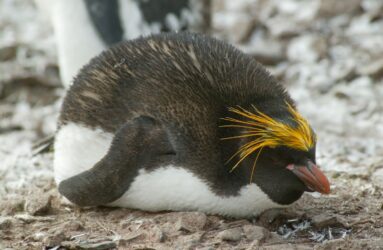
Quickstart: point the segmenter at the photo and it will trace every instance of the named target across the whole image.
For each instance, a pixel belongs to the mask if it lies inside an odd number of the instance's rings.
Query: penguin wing
[[[138,174],[140,169],[172,163],[175,157],[175,152],[168,139],[167,131],[158,122],[151,118],[141,116],[125,124],[119,129],[115,135],[108,153],[97,163],[90,169],[63,181],[59,185],[59,192],[72,202],[80,206],[94,206],[107,204],[116,200],[124,194],[129,188],[131,183]]]

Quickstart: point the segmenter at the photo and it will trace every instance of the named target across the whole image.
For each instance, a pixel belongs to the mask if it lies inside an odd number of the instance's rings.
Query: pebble
[[[59,231],[52,234],[49,234],[42,239],[43,244],[47,246],[56,246],[61,244],[66,238],[65,234],[61,231]]]
[[[182,242],[182,246],[186,249],[194,249],[196,245],[198,245],[200,242],[203,234],[202,232],[198,232],[190,235],[186,235],[184,236],[179,240],[177,240]]]
[[[337,216],[333,215],[323,214],[319,214],[314,216],[311,218],[312,225],[318,228],[321,228],[333,226],[341,226],[346,228],[348,227],[347,222],[346,222],[341,218]]]
[[[38,195],[34,195],[27,198],[24,209],[27,212],[31,215],[46,215],[49,211],[51,207],[51,202],[52,198],[50,195],[46,194]]]
[[[9,197],[13,200],[4,200],[1,202],[0,203],[0,215],[6,216],[7,215],[12,215],[18,212],[22,212],[24,207],[24,200],[21,199],[16,197],[13,199],[13,197]]]
[[[13,219],[9,217],[0,217],[0,230],[5,230],[9,229],[12,225],[13,223]]]
[[[161,229],[161,228],[155,225],[155,226],[152,227],[147,234],[147,238],[149,242],[162,242],[166,239],[166,235],[164,233]]]
[[[322,17],[331,17],[343,14],[349,14],[356,10],[360,6],[361,0],[353,0],[341,1],[325,0],[321,0],[318,12],[318,15]]]
[[[83,224],[79,221],[69,221],[65,226],[68,230],[75,231],[79,231],[83,229],[84,229],[84,228]]]
[[[17,53],[17,46],[15,45],[12,45],[8,46],[0,48],[0,61],[7,61],[11,60],[15,58]]]
[[[176,223],[176,226],[177,230],[182,230],[190,232],[196,232],[203,229],[206,224],[207,220],[207,216],[203,213],[199,212],[187,212],[185,213],[180,213],[180,217]]]
[[[40,242],[42,242],[42,241],[47,235],[47,233],[45,232],[38,232],[36,233],[32,236],[33,240]]]
[[[242,230],[240,227],[236,227],[236,228],[227,229],[222,231],[219,234],[218,232],[217,238],[218,238],[225,241],[237,241],[241,240],[242,236]]]
[[[247,239],[250,240],[254,241],[255,240],[262,241],[269,237],[270,233],[266,228],[258,226],[252,225],[245,225],[241,228],[243,228],[243,231]]]
[[[296,36],[304,30],[305,26],[304,24],[300,23],[290,22],[286,22],[285,18],[280,16],[276,16],[267,20],[265,24],[268,29],[273,37],[280,38],[286,38]]]

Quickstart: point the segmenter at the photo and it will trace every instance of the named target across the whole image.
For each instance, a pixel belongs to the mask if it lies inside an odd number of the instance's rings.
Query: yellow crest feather
[[[240,157],[239,161],[234,165],[233,170],[248,156],[254,152],[258,151],[253,167],[251,178],[253,174],[256,162],[263,148],[266,147],[286,146],[292,148],[300,150],[307,151],[315,145],[315,137],[308,123],[290,104],[286,103],[289,111],[297,125],[295,128],[276,120],[261,112],[253,106],[253,107],[256,112],[255,114],[240,107],[235,108],[231,107],[229,111],[238,115],[245,119],[242,120],[229,117],[220,119],[231,123],[230,124],[219,126],[226,128],[240,128],[245,129],[241,135],[223,138],[221,140],[239,139],[242,138],[254,137],[255,139],[241,146],[239,150],[226,162],[230,162],[235,156],[239,155]]]

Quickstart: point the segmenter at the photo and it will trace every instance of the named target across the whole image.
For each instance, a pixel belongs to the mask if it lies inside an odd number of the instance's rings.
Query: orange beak
[[[315,164],[310,161],[307,166],[299,166],[292,164],[288,165],[287,168],[295,174],[310,190],[319,192],[320,193],[325,194],[329,194],[330,192],[330,186],[329,182],[327,178],[323,173]]]

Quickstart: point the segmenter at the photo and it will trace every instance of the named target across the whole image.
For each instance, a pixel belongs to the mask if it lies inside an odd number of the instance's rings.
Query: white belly
[[[184,168],[175,166],[163,166],[151,172],[148,172],[142,169],[132,183],[129,189],[117,200],[107,205],[112,206],[134,208],[149,211],[155,211],[168,210],[181,211],[185,210],[190,211],[196,210],[212,214],[218,214],[236,217],[247,217],[254,216],[269,208],[281,207],[281,205],[275,203],[255,184],[250,184],[243,187],[237,196],[224,197],[218,196],[210,190],[209,185]],[[54,174],[57,184],[66,179],[93,167],[107,152],[111,144],[113,138],[113,134],[103,132],[101,129],[91,129],[75,123],[70,123],[60,128],[56,136],[55,144],[54,163]]]
[[[190,172],[183,168],[172,166],[165,166],[157,169],[151,172],[141,170],[126,193],[117,200],[108,205],[112,206],[136,208],[148,211],[159,211],[164,210],[185,211],[183,210],[191,211],[195,210],[205,212],[211,214],[218,214],[236,217],[248,217],[257,215],[267,209],[283,206],[273,202],[256,184],[250,184],[243,187],[237,196],[224,197],[218,196],[212,192],[206,183]]]

